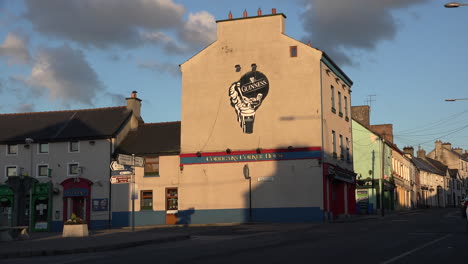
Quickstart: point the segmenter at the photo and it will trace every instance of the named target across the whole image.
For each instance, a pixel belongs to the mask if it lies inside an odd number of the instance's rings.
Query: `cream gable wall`
[[[278,148],[290,146],[321,146],[320,65],[321,52],[282,34],[284,19],[283,15],[275,15],[245,19],[218,22],[218,40],[181,66],[182,74],[182,122],[181,153],[219,151],[228,148],[235,150],[255,149],[259,147],[265,149]],[[250,70],[253,63],[257,64],[257,70],[265,74],[269,81],[269,94],[257,110],[252,134],[245,134],[239,125],[235,109],[231,106],[229,91],[230,86]],[[298,57],[290,57],[290,46],[298,46]],[[235,64],[242,67],[240,72],[235,72]]]

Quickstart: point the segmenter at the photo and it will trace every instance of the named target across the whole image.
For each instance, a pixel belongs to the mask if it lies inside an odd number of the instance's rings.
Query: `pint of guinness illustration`
[[[235,108],[237,115],[237,119],[244,133],[250,134],[253,133],[253,128],[256,111],[268,94],[269,86],[268,80],[264,74],[256,70],[256,66],[252,65],[252,70],[243,75],[240,80],[232,84],[229,90],[229,94],[232,106]]]

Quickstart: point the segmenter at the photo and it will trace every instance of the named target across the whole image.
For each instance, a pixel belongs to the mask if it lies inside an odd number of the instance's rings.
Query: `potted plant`
[[[88,236],[88,227],[85,221],[82,219],[76,216],[76,214],[72,213],[71,218],[65,221],[64,224],[63,232],[62,236],[65,237],[81,237]]]

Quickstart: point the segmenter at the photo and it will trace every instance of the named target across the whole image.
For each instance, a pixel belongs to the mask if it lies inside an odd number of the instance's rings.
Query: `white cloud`
[[[163,63],[155,61],[150,61],[152,62],[142,62],[138,63],[138,67],[159,73],[167,73],[171,74],[175,76],[180,76],[180,70],[178,66],[178,65],[170,63]]]
[[[188,52],[210,43],[215,39],[216,24],[212,15],[205,11],[189,15],[188,20],[184,22],[185,7],[170,0],[104,0],[100,1],[92,0],[40,0],[25,0],[27,10],[23,16],[30,21],[37,32],[62,39],[70,40],[87,47],[107,48],[111,46],[130,48],[146,44],[160,45],[169,53]],[[177,36],[185,43],[181,44],[164,32],[170,32]]]
[[[16,33],[9,33],[6,37],[4,41],[0,46],[0,56],[6,56],[9,64],[27,64],[31,61],[31,57],[28,48],[27,39],[23,37]]]
[[[26,0],[27,11],[25,17],[31,21],[35,29],[39,32],[65,39],[72,40],[83,45],[104,48],[112,45],[127,46],[133,46],[140,45],[139,30],[151,30],[172,29],[183,25],[182,17],[185,11],[183,6],[175,3],[171,0],[114,0],[110,1],[82,0],[44,0],[40,1],[32,0]]]
[[[35,108],[33,104],[20,104],[20,105],[16,107],[15,112],[20,113],[34,112],[35,110]]]
[[[196,13],[190,13],[188,19],[188,20],[184,26],[184,28],[181,32],[183,39],[190,43],[204,45],[208,44],[216,40],[216,24],[214,16],[209,13],[205,11],[203,11]]]
[[[73,103],[80,103],[89,105],[93,105],[93,100],[98,92],[104,89],[96,73],[86,61],[82,51],[73,49],[66,45],[55,48],[43,48],[39,51],[30,76],[26,78],[23,78],[23,82],[33,88],[33,92],[41,94],[47,93],[52,100],[60,100],[66,107]]]
[[[430,0],[394,0],[390,1],[360,0],[347,1],[339,0],[301,0],[300,2],[306,6],[305,10],[301,16],[304,29],[307,33],[304,41],[311,41],[313,46],[321,49],[328,53],[337,63],[344,64],[353,64],[349,49],[355,49],[369,51],[374,50],[381,41],[392,40],[396,36],[399,26],[392,14],[394,10],[405,8],[420,3],[428,2]]]

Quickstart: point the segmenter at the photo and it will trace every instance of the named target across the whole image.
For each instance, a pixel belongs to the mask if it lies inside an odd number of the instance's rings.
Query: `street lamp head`
[[[456,8],[460,6],[460,4],[455,2],[450,2],[452,3],[448,3],[444,5],[444,7],[449,8]]]
[[[35,141],[31,138],[26,138],[25,141],[26,144],[30,144],[34,142]]]
[[[445,101],[450,102],[457,101],[454,99],[445,99]]]

